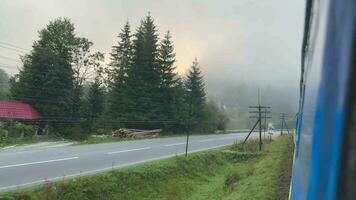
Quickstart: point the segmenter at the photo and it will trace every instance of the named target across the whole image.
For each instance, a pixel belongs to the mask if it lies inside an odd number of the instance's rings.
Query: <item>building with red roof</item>
[[[43,118],[40,113],[31,106],[31,105],[24,103],[12,101],[0,101],[0,119],[9,119],[19,121],[34,121],[39,120]]]

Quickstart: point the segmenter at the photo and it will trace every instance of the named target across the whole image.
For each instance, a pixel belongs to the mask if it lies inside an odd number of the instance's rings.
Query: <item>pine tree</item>
[[[87,98],[88,110],[88,111],[90,126],[93,127],[95,126],[98,119],[102,114],[104,110],[105,104],[105,90],[102,85],[100,80],[99,77],[96,77],[93,84],[91,84],[89,90]]]
[[[130,25],[128,21],[127,21],[121,33],[118,35],[119,41],[117,46],[113,46],[112,49],[111,58],[112,62],[110,64],[113,68],[113,79],[115,83],[120,83],[120,84],[124,83],[127,76],[128,71],[132,63],[132,55],[133,51],[132,46]]]
[[[185,84],[186,92],[186,97],[185,95],[186,102],[189,108],[188,109],[188,118],[191,122],[192,128],[197,129],[200,123],[200,127],[204,116],[204,107],[206,103],[206,98],[205,87],[203,77],[200,70],[199,65],[199,64],[196,57],[191,67],[191,68],[188,73]]]
[[[128,74],[129,93],[126,95],[129,99],[131,112],[127,119],[130,121],[136,121],[140,123],[129,125],[144,128],[151,128],[159,126],[157,123],[153,123],[153,121],[159,121],[159,106],[158,102],[159,98],[159,85],[160,81],[157,58],[158,54],[158,38],[157,29],[151,16],[149,15],[141,21],[141,24],[137,30],[133,42],[133,62]]]
[[[119,122],[126,119],[128,114],[131,110],[128,109],[131,103],[128,98],[128,93],[130,89],[127,82],[128,76],[129,71],[132,65],[133,47],[131,39],[131,34],[129,22],[127,22],[118,37],[119,41],[117,46],[113,46],[111,56],[112,61],[110,65],[113,69],[111,74],[112,78],[112,82],[109,86],[110,91],[109,104],[109,109],[108,109],[110,117],[114,119],[115,123]]]
[[[159,49],[158,59],[160,78],[160,87],[163,88],[172,88],[177,85],[178,78],[176,72],[175,73],[176,68],[174,64],[176,60],[175,58],[174,47],[171,40],[171,36],[169,31],[168,31],[161,42]]]
[[[175,129],[178,124],[179,126],[179,121],[181,118],[180,111],[182,110],[183,104],[182,98],[183,96],[181,92],[183,88],[179,78],[176,72],[175,59],[174,47],[171,40],[171,36],[168,30],[161,42],[158,51],[158,64],[160,80],[160,102],[159,100],[161,111],[159,114],[161,119],[167,122],[163,124],[165,129]]]
[[[56,119],[70,117],[71,111],[71,95],[73,91],[73,72],[71,64],[73,60],[73,48],[76,41],[74,25],[67,19],[63,19],[59,18],[49,23],[46,28],[40,31],[39,34],[40,39],[33,44],[33,49],[30,54],[23,58],[23,68],[16,77],[12,80],[11,91],[11,95],[13,99],[29,103],[39,110],[41,114],[50,119]]]

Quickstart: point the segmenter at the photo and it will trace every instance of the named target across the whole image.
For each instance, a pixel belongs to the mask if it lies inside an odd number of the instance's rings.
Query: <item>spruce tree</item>
[[[131,38],[132,37],[129,22],[127,21],[122,31],[118,36],[119,40],[118,45],[112,47],[111,60],[112,60],[110,64],[113,69],[113,79],[115,83],[124,83],[127,76],[128,71],[132,63],[132,50],[133,50]]]
[[[128,76],[129,71],[132,65],[133,47],[131,39],[131,35],[130,26],[129,22],[127,22],[121,32],[118,36],[119,40],[118,45],[112,47],[111,59],[112,61],[110,64],[112,68],[111,74],[112,78],[112,82],[109,86],[110,93],[109,100],[109,106],[108,113],[115,123],[116,124],[120,123],[120,121],[126,120],[128,114],[132,110],[128,109],[132,106],[128,94],[130,88],[127,82]]]
[[[206,102],[206,97],[204,81],[201,72],[197,58],[195,58],[191,67],[191,68],[188,73],[185,84],[186,92],[186,97],[185,95],[186,102],[188,106],[188,118],[191,122],[192,128],[199,130],[201,130],[201,124],[204,117],[204,109]]]
[[[170,131],[176,128],[176,125],[179,125],[180,116],[180,112],[182,108],[183,104],[182,97],[182,85],[176,71],[175,60],[176,62],[173,42],[171,40],[171,36],[169,31],[167,31],[160,43],[158,51],[158,64],[160,80],[160,105],[161,112],[159,114],[161,119],[162,119],[167,123],[163,123],[165,129],[171,129]]]
[[[149,15],[141,21],[141,24],[138,28],[133,41],[133,62],[128,74],[129,93],[126,95],[129,99],[131,112],[127,119],[130,121],[134,121],[138,123],[131,123],[130,126],[146,128],[153,128],[161,126],[156,123],[159,119],[159,88],[160,79],[159,75],[157,58],[158,52],[158,38],[157,29],[151,16]]]
[[[98,119],[102,114],[104,110],[105,102],[105,90],[101,83],[101,81],[98,76],[97,76],[94,81],[90,86],[87,97],[86,102],[87,100],[88,110],[88,120],[90,123],[90,127],[93,128],[98,120]]]
[[[163,88],[172,88],[177,85],[178,78],[176,72],[175,73],[176,67],[174,66],[175,60],[176,62],[175,56],[173,42],[172,44],[171,37],[169,30],[164,36],[164,37],[160,44],[159,48],[158,61],[159,67],[160,83],[160,87]]]

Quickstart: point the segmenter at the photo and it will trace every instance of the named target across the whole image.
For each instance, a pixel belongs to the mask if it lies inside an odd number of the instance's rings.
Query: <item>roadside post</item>
[[[189,156],[188,155],[189,138],[190,134],[191,124],[191,118],[192,102],[192,97],[191,90],[187,91],[189,92],[189,107],[188,112],[187,123],[186,128],[187,126],[187,131],[186,131],[187,133],[186,142],[185,157]]]

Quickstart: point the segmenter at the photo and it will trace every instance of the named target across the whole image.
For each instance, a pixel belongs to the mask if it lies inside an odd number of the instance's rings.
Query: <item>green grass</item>
[[[110,135],[104,135],[101,137],[89,136],[87,139],[77,140],[75,144],[78,145],[94,144],[107,143],[118,142],[135,140],[148,139],[164,138],[185,136],[187,134],[183,133],[164,133],[156,137],[145,137],[129,138],[125,138],[113,137]],[[1,148],[14,145],[18,145],[33,144],[41,142],[50,142],[61,141],[64,139],[63,138],[52,135],[53,136],[36,136],[21,138],[15,138],[9,137],[3,140],[0,140],[0,148]],[[194,133],[191,135],[202,135],[221,134],[225,134],[228,132],[222,132],[220,133]],[[243,132],[235,132],[238,133],[245,133]]]
[[[0,148],[1,148],[14,145],[20,145],[33,144],[41,142],[50,142],[61,141],[64,139],[54,136],[48,136],[42,135],[40,136],[36,136],[20,138],[13,138],[9,137],[0,141]]]
[[[100,137],[90,136],[86,139],[81,141],[79,141],[76,143],[77,145],[94,144],[107,143],[118,142],[135,140],[148,139],[166,138],[173,137],[177,137],[186,136],[186,133],[162,133],[162,134],[156,137],[143,137],[129,138],[125,138],[113,137],[110,135],[103,135]],[[197,135],[203,135],[222,134],[227,134],[223,132],[219,133],[193,133],[192,135],[196,136]],[[246,133],[244,132],[237,132],[240,133]]]
[[[179,156],[172,158],[148,163],[128,168],[125,168],[88,177],[83,177],[65,181],[47,184],[37,188],[17,191],[4,194],[0,199],[5,200],[46,199],[56,200],[59,199],[134,199],[167,199],[171,200],[180,199],[201,200],[212,199],[287,199],[291,166],[292,153],[293,151],[291,137],[285,136],[270,144],[267,144],[264,153],[260,153],[255,151],[249,151],[215,150],[191,154],[186,158]]]

